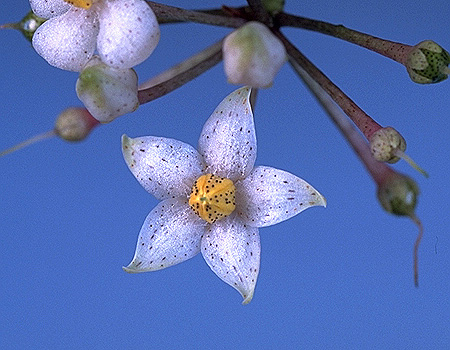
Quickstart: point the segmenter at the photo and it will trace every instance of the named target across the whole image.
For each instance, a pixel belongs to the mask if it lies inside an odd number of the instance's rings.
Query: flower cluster
[[[124,271],[139,272],[159,270],[187,260],[200,252],[215,274],[240,292],[246,304],[252,299],[259,271],[260,255],[259,228],[279,223],[312,206],[326,206],[323,196],[305,181],[285,171],[265,166],[256,166],[256,139],[250,95],[252,89],[271,87],[278,72],[287,60],[315,95],[365,165],[378,187],[378,198],[384,209],[391,213],[410,217],[420,227],[414,248],[414,280],[418,286],[418,248],[422,235],[422,227],[414,212],[419,190],[412,179],[395,171],[386,165],[404,159],[423,174],[428,175],[405,154],[406,141],[395,128],[382,126],[369,116],[320,70],[301,53],[279,29],[283,26],[292,26],[324,33],[379,53],[405,66],[412,81],[421,84],[433,84],[445,80],[450,72],[450,54],[434,41],[426,40],[414,46],[385,40],[338,25],[291,15],[283,12],[284,0],[248,0],[248,7],[236,8],[225,7],[211,11],[190,11],[142,0],[30,0],[32,11],[15,27],[32,40],[33,48],[52,66],[79,73],[75,91],[86,108],[70,108],[61,114],[53,130],[1,153],[0,156],[53,134],[69,141],[82,141],[98,123],[107,123],[181,86],[207,70],[223,59],[225,75],[229,83],[246,86],[232,93],[222,101],[204,125],[197,149],[180,141],[159,137],[122,138],[123,155],[130,170],[145,189],[161,201],[148,215],[140,231],[134,257]],[[139,88],[137,74],[132,68],[147,59],[157,46],[160,36],[159,22],[191,21],[234,28],[226,37],[194,56],[153,78]]]

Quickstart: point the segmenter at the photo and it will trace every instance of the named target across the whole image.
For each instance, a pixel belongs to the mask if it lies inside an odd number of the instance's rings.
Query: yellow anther
[[[82,8],[85,9],[89,9],[96,0],[63,0],[66,2],[76,7]]]
[[[189,200],[189,204],[196,214],[201,218],[209,223],[213,223],[231,214],[235,208],[235,187],[233,183],[230,179],[224,178],[211,174],[207,174],[199,177],[194,184],[192,190]]]

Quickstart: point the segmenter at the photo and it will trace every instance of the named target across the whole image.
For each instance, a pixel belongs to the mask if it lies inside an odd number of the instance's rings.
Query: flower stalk
[[[418,288],[418,250],[423,234],[423,226],[414,211],[417,203],[417,198],[419,190],[414,180],[404,175],[397,172],[384,163],[378,161],[373,157],[369,147],[366,142],[331,98],[322,88],[298,63],[298,62],[290,56],[289,61],[295,71],[308,87],[315,96],[332,120],[338,127],[363,163],[377,185],[377,194],[381,205],[386,211],[395,215],[407,216],[415,223],[419,230],[417,237],[414,244],[413,257],[414,285]]]
[[[376,157],[376,161],[383,161],[390,160],[390,162],[396,162],[400,158],[404,159],[410,165],[415,169],[420,172],[426,177],[429,175],[422,169],[408,156],[403,152],[406,148],[406,143],[401,135],[395,129],[388,127],[383,127],[374,120],[366,113],[347,95],[324,74],[289,41],[280,31],[276,30],[275,33],[281,39],[285,46],[288,54],[301,68],[305,70],[334,101],[355,124],[371,144],[373,152],[373,156],[377,154],[377,143],[373,142],[377,135],[387,130],[393,130],[397,138],[401,140],[396,147],[389,145],[390,156],[386,159]]]
[[[171,92],[187,83],[211,68],[222,60],[222,41],[220,41],[180,64],[172,68],[166,73],[162,73],[161,75],[154,78],[155,80],[143,85],[150,87],[138,90],[138,98],[140,105],[154,100]],[[162,79],[168,79],[158,83]],[[158,84],[155,85],[150,85],[156,83]]]
[[[176,7],[161,4],[151,1],[147,1],[148,5],[151,7],[157,18],[159,23],[187,22],[191,22],[203,24],[207,24],[217,26],[237,28],[243,25],[246,21],[241,18],[215,14],[207,13],[207,11],[203,12],[199,11],[188,10]]]
[[[284,44],[288,55],[306,71],[308,75],[318,83],[337,104],[350,118],[367,139],[370,139],[373,133],[382,128],[382,126],[376,122],[368,115],[347,95],[324,74],[289,41],[280,31],[276,30],[275,33]]]
[[[284,13],[279,13],[276,17],[277,23],[281,26],[292,26],[317,32],[338,38],[365,48],[380,54],[402,64],[405,64],[409,53],[413,47],[409,45],[391,41],[377,37],[348,28],[342,25],[337,25],[322,21],[307,18]]]

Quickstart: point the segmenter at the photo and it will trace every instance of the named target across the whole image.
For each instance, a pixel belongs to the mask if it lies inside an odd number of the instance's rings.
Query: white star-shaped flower
[[[104,63],[118,69],[130,68],[144,61],[153,52],[160,38],[160,31],[156,17],[146,1],[140,0],[30,0],[30,4],[35,14],[41,17],[50,18],[35,31],[32,41],[33,47],[48,63],[59,68],[72,71],[80,71],[93,55],[96,50]]]
[[[254,166],[256,158],[256,138],[252,110],[249,102],[250,88],[244,87],[233,92],[222,101],[204,125],[199,141],[198,150],[187,144],[177,140],[151,136],[132,139],[124,135],[122,139],[123,154],[128,167],[145,189],[161,201],[147,216],[139,234],[134,259],[124,270],[128,272],[142,272],[159,270],[182,262],[194,256],[201,251],[204,259],[217,276],[240,292],[245,305],[252,300],[260,265],[260,241],[258,228],[275,224],[285,220],[312,206],[325,206],[326,202],[323,196],[305,181],[287,172],[267,166]]]

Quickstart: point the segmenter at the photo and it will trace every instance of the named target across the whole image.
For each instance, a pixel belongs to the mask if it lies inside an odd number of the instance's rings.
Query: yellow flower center
[[[211,174],[207,174],[199,177],[193,185],[189,200],[189,204],[196,214],[201,218],[209,223],[213,223],[231,214],[235,208],[235,187],[233,183],[230,179],[224,178]]]
[[[92,5],[93,3],[97,1],[98,0],[63,0],[66,2],[76,7],[77,7],[85,9],[89,9]]]

